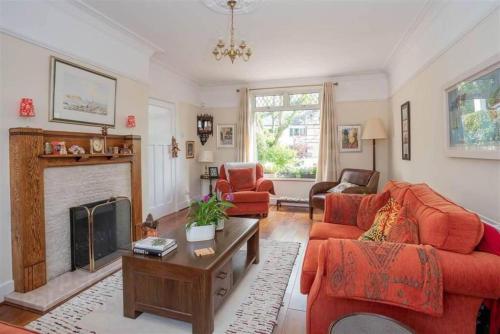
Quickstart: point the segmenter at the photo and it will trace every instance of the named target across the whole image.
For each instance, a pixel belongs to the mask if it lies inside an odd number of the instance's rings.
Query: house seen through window
[[[256,93],[253,97],[252,102],[254,110],[255,122],[256,155],[257,159],[264,167],[264,172],[278,178],[315,178],[319,149],[320,121],[320,96],[319,89],[314,91],[309,90],[278,93]]]

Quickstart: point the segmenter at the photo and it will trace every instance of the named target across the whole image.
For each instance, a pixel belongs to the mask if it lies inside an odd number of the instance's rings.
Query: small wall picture
[[[410,122],[410,102],[408,101],[401,105],[401,122],[402,144],[402,160],[411,160],[411,145]]]
[[[193,141],[186,141],[186,159],[193,159],[195,154],[195,142]]]
[[[234,124],[218,124],[217,127],[217,147],[220,148],[234,148],[235,146],[235,133],[236,125]]]
[[[117,79],[99,72],[51,56],[51,86],[49,119],[54,122],[73,123],[86,125],[115,127],[115,109],[116,99]]]
[[[339,125],[338,128],[339,144],[341,153],[352,152],[361,152],[361,142],[360,138],[361,132],[361,125]]]
[[[218,167],[209,167],[209,177],[212,178],[218,178],[219,176],[218,171]]]

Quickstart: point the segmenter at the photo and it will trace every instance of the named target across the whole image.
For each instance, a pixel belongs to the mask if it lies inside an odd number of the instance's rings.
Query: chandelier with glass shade
[[[229,57],[233,64],[237,57],[241,58],[245,61],[249,61],[252,51],[243,39],[237,48],[234,39],[234,11],[237,1],[235,0],[228,0],[227,5],[231,12],[231,20],[230,37],[230,41],[229,48],[226,48],[224,42],[221,38],[212,52],[216,60],[219,61],[225,57]]]

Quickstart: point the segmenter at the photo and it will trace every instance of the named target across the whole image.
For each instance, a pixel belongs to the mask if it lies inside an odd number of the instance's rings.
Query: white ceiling
[[[255,53],[248,63],[238,60],[232,65],[229,60],[215,61],[211,52],[219,37],[228,38],[229,16],[216,13],[208,8],[200,0],[132,0],[122,1],[82,0],[89,6],[155,45],[162,50],[154,56],[173,69],[204,85],[291,78],[327,76],[384,70],[388,60],[407,32],[413,28],[429,0],[264,0],[254,12],[235,16],[236,38],[246,40]]]

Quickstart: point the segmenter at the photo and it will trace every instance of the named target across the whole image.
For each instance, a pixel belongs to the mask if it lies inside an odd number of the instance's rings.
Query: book
[[[168,254],[177,248],[177,244],[175,244],[163,251],[160,251],[148,250],[134,247],[133,250],[134,254],[147,255],[153,256],[162,257]]]
[[[164,251],[176,243],[177,242],[173,239],[169,239],[156,237],[148,237],[146,238],[138,241],[134,243],[134,248],[138,248],[146,250],[155,251],[160,251],[160,252]]]

